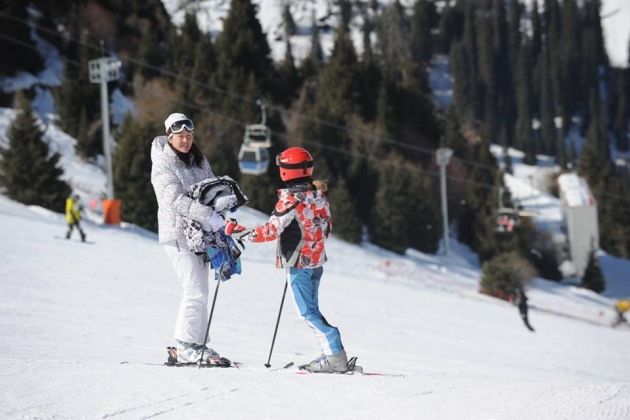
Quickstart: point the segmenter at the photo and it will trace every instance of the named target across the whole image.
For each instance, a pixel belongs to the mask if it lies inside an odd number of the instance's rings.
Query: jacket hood
[[[171,148],[167,146],[168,140],[167,136],[158,136],[153,139],[151,150],[151,159],[154,164],[164,159],[165,155]]]

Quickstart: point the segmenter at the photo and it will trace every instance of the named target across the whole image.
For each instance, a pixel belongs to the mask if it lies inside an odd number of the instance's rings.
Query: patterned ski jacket
[[[187,195],[190,186],[205,179],[215,177],[205,156],[201,168],[194,165],[186,165],[169,145],[166,136],[159,136],[153,140],[151,152],[152,163],[151,180],[156,196],[158,204],[158,228],[159,242],[163,243],[176,240],[182,243],[186,242],[183,228],[182,217],[187,217],[202,224],[208,230],[215,231],[224,227],[224,219],[210,207],[203,204]]]
[[[327,260],[324,243],[330,234],[332,227],[332,219],[326,192],[325,185],[318,183],[318,188],[310,181],[292,185],[287,188],[278,190],[278,199],[273,212],[267,223],[254,229],[247,239],[254,242],[263,242],[279,239],[276,258],[276,265],[279,269],[285,266],[300,268],[315,268],[324,264]]]

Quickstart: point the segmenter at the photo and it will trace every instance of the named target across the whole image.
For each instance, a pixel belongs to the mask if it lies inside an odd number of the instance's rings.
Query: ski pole
[[[276,337],[280,319],[287,289],[288,281],[288,279],[285,283],[284,289],[280,306],[276,323],[273,337],[271,346],[267,363],[266,362],[265,367],[269,368],[271,365],[270,366],[270,361],[273,350]]]
[[[203,345],[202,350],[201,357],[198,363],[199,368],[201,368],[201,364],[202,364],[207,341],[209,336],[209,332],[213,315],[215,305],[219,288],[220,285],[222,281],[221,279],[217,279],[217,285],[215,289],[213,300],[209,317],[207,328]]]

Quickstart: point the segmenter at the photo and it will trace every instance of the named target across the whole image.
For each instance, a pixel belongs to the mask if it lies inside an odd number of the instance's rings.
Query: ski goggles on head
[[[304,169],[313,167],[314,165],[312,160],[306,160],[302,162],[298,163],[289,163],[281,162],[281,158],[282,152],[277,155],[276,156],[275,160],[276,166],[286,169]]]
[[[194,131],[194,126],[193,122],[189,119],[185,119],[183,120],[177,121],[175,122],[169,127],[170,133],[175,134],[182,132],[185,129],[190,132]]]

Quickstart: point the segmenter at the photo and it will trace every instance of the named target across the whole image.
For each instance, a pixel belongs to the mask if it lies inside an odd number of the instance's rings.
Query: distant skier
[[[167,136],[159,136],[153,140],[151,153],[152,163],[151,181],[154,188],[158,204],[158,226],[159,242],[163,247],[182,285],[182,294],[175,327],[177,362],[182,363],[198,363],[201,358],[207,321],[209,266],[204,260],[204,256],[196,254],[189,249],[184,231],[184,218],[198,222],[204,231],[211,232],[223,231],[225,223],[224,219],[212,208],[190,197],[187,193],[193,184],[215,176],[207,160],[199,149],[193,142],[194,123],[182,113],[169,114],[164,123]],[[206,346],[203,363],[220,364],[222,359],[216,351]]]
[[[624,314],[630,310],[630,299],[623,299],[618,301],[617,301],[614,307],[617,317],[615,321],[613,322],[612,326],[615,327],[625,323],[627,326],[629,321],[625,318]]]
[[[80,235],[82,242],[85,242],[86,236],[80,225],[80,221],[82,217],[83,208],[80,202],[80,196],[75,193],[70,196],[66,199],[65,214],[68,225],[68,230],[66,234],[66,239],[70,239],[73,229],[74,231],[75,226]]]
[[[254,229],[246,238],[253,242],[278,241],[276,264],[278,268],[286,267],[289,287],[299,314],[320,338],[322,355],[303,367],[311,372],[346,372],[348,361],[338,328],[330,325],[319,310],[318,299],[318,291],[323,272],[323,265],[327,259],[324,244],[331,232],[332,222],[325,182],[312,179],[314,162],[310,153],[301,147],[292,147],[285,150],[276,157],[276,164],[279,168],[280,177],[286,184],[286,188],[278,190],[279,197],[274,210],[267,223]]]
[[[525,293],[523,286],[519,285],[516,290],[515,295],[514,303],[518,306],[519,312],[524,324],[530,331],[535,332],[534,328],[530,324],[528,318],[528,305],[527,303],[528,299]]]

